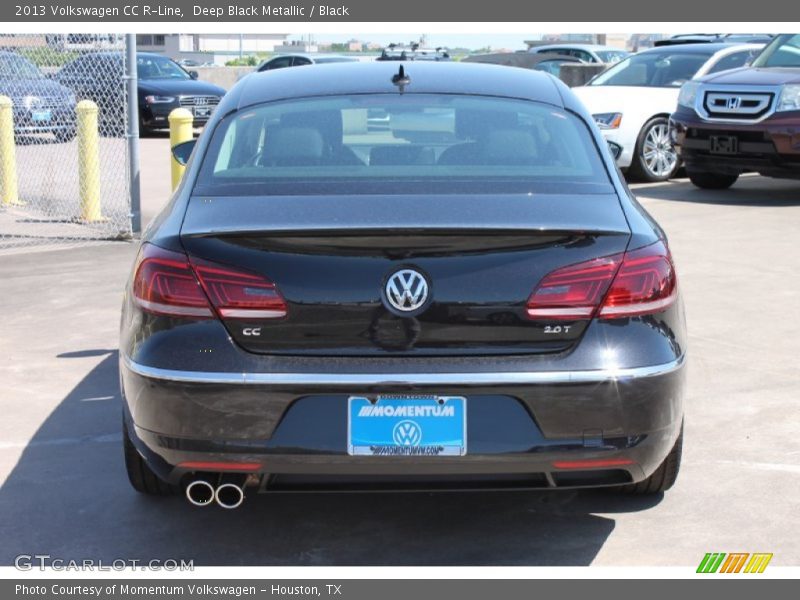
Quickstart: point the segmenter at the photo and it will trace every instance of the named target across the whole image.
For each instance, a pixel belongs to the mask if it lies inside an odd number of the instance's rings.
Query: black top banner
[[[0,4],[0,19],[3,23],[24,22],[338,22],[642,22],[748,22],[790,22],[800,20],[800,3],[783,0],[761,0],[755,3],[738,0],[671,0],[667,3],[652,3],[633,0],[558,2],[507,0],[493,0],[489,2],[474,2],[415,0],[392,2],[377,0],[353,0],[253,2],[242,0],[173,0],[161,3],[140,3],[122,0],[30,0],[11,0]]]

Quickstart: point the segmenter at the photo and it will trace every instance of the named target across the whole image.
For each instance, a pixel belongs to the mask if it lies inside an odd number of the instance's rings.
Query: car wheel
[[[700,188],[705,189],[717,190],[726,189],[732,186],[738,179],[739,175],[733,175],[717,173],[689,171],[687,173],[690,180],[694,185]]]
[[[66,143],[71,141],[77,136],[77,130],[74,126],[63,130],[59,130],[54,133],[55,138],[58,143]]]
[[[630,170],[636,179],[647,182],[660,182],[668,180],[677,171],[679,162],[676,151],[670,139],[668,121],[666,117],[655,117],[646,123],[642,129],[637,140],[634,158]]]
[[[177,493],[178,488],[163,481],[152,471],[143,458],[136,449],[130,438],[127,426],[123,419],[123,439],[125,464],[129,480],[132,487],[137,491],[144,494],[155,496],[169,496]]]
[[[670,489],[674,484],[677,479],[680,467],[682,451],[683,427],[681,425],[681,431],[671,451],[654,473],[644,480],[638,483],[622,486],[619,490],[624,493],[635,495],[646,495],[664,492]]]

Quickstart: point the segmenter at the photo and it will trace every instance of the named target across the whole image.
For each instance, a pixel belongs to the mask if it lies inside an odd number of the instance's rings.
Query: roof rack
[[[451,60],[448,49],[443,47],[430,48],[422,47],[417,43],[412,43],[407,45],[392,43],[387,46],[382,50],[381,55],[375,60],[382,61],[418,61],[422,60],[431,61],[447,61]]]
[[[774,36],[771,34],[679,34],[666,39],[655,41],[653,46],[658,47],[687,44],[708,43],[769,43]]]

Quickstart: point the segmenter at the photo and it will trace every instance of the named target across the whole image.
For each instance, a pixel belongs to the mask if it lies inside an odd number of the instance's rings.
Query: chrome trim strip
[[[143,377],[176,382],[222,384],[342,386],[387,385],[512,385],[566,383],[591,383],[626,380],[664,375],[680,369],[685,362],[685,354],[673,361],[657,365],[630,368],[571,371],[551,371],[460,373],[456,372],[438,373],[249,373],[187,371],[156,368],[139,364],[122,355],[121,360],[129,370]]]

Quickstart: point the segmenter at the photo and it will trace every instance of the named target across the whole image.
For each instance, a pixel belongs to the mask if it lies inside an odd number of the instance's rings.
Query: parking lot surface
[[[800,218],[800,184],[746,176],[729,191],[699,191],[685,180],[633,187],[642,202],[668,232],[685,296],[690,337],[689,378],[683,470],[675,488],[661,497],[632,498],[596,491],[412,494],[249,495],[239,511],[190,507],[184,498],[156,499],[139,496],[128,486],[122,460],[117,359],[117,331],[122,288],[135,254],[132,243],[108,243],[66,250],[14,254],[0,258],[2,333],[0,337],[0,564],[12,564],[17,554],[45,554],[64,559],[193,559],[196,565],[681,565],[694,568],[706,552],[773,552],[773,565],[800,565],[800,540],[795,534],[800,486],[800,444],[798,438],[800,379],[797,357],[800,255],[796,248]],[[146,223],[169,197],[167,139],[156,137],[142,140],[143,215]]]

